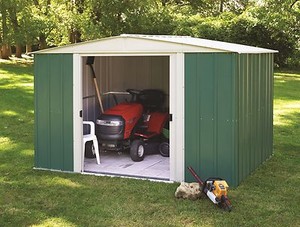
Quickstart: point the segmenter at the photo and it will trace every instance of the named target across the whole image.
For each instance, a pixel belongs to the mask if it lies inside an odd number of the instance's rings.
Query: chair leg
[[[84,139],[83,144],[83,161],[85,158],[85,145],[86,141]]]
[[[99,164],[100,166],[100,158],[99,149],[98,142],[95,138],[93,141],[93,143],[95,151],[96,158],[98,166]]]

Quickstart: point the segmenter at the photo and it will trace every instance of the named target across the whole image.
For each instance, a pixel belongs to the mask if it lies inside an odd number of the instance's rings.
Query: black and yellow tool
[[[220,178],[209,178],[204,182],[203,182],[193,169],[192,167],[188,167],[189,170],[199,184],[202,190],[212,202],[225,210],[230,212],[232,208],[231,202],[230,201],[227,196],[228,189],[229,187],[226,181]]]

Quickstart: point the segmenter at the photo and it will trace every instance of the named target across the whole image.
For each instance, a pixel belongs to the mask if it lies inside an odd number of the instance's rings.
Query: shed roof
[[[184,53],[189,52],[223,52],[246,53],[275,53],[279,51],[274,50],[250,46],[232,43],[196,38],[188,36],[155,35],[125,34],[122,35],[105,38],[68,45],[59,47],[51,48],[34,52],[35,53],[63,53],[86,54],[117,53],[175,53],[180,52]]]

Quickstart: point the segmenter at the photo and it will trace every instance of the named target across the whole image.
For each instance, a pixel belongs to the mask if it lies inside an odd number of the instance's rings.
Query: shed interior
[[[93,66],[95,73],[103,104],[104,111],[116,105],[114,98],[109,92],[124,92],[128,89],[135,89],[139,90],[148,89],[157,89],[162,90],[165,94],[165,98],[164,107],[165,111],[169,112],[169,102],[170,98],[169,79],[170,71],[169,63],[170,61],[169,56],[94,56],[94,62]],[[96,165],[96,159],[84,157],[84,172],[137,177],[167,180],[170,178],[170,158],[159,155],[157,144],[149,142],[146,147],[146,154],[144,160],[140,162],[135,162],[131,160],[129,150],[125,150],[121,152],[111,151],[100,149],[100,165]],[[87,64],[88,56],[82,58],[83,69],[82,78],[83,109],[82,112],[83,121],[92,121],[96,123],[97,118],[101,115],[100,106],[97,97],[91,68]],[[125,94],[116,95],[118,103],[127,102],[130,100],[130,96]],[[88,129],[84,127],[84,135]]]

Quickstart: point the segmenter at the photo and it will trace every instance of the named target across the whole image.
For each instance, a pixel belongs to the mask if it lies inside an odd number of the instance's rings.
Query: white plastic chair
[[[89,134],[87,134],[83,135],[83,153],[85,153],[85,143],[89,141],[93,141],[93,144],[95,152],[97,163],[99,166],[100,164],[100,160],[99,149],[98,142],[97,138],[95,134],[95,126],[94,122],[90,121],[83,121],[83,124],[86,124],[90,126],[90,130]]]

